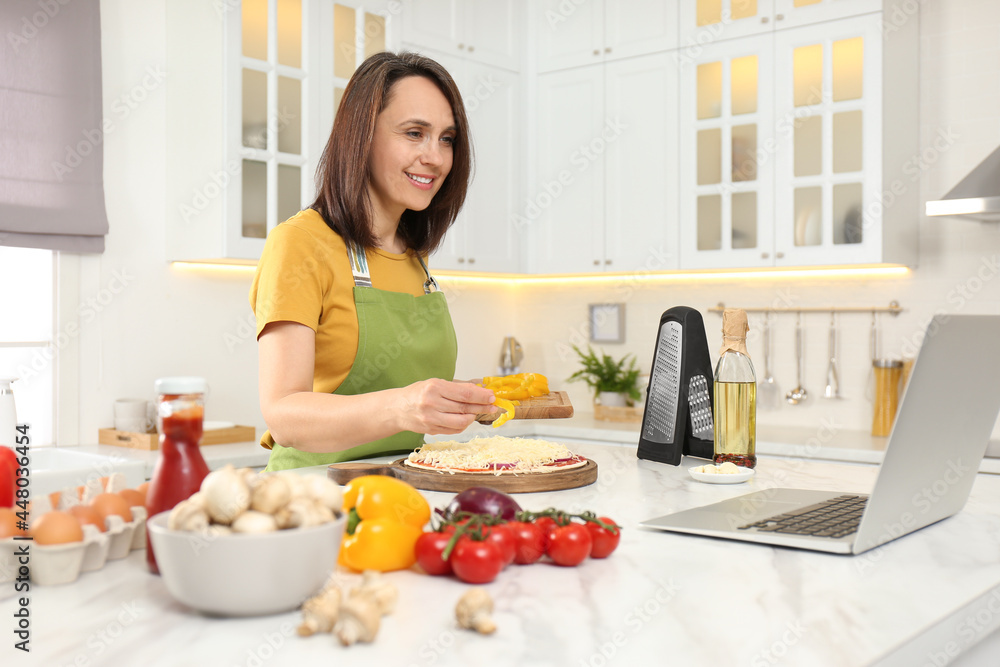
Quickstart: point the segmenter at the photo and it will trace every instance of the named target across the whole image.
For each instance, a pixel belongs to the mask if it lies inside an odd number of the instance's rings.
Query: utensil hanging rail
[[[801,307],[742,307],[746,312],[795,313],[808,313],[812,312],[831,313],[889,313],[897,317],[904,310],[897,301],[893,300],[886,306],[872,306],[868,307],[858,306]],[[719,302],[717,306],[708,308],[708,312],[721,313],[726,309],[725,303]]]

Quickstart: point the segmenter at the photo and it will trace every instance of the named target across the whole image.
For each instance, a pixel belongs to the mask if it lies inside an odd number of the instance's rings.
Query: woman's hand
[[[428,380],[417,382],[400,389],[398,399],[393,407],[398,416],[400,429],[430,435],[460,433],[474,421],[476,414],[492,414],[497,408],[493,405],[494,395],[492,391],[468,382],[454,382],[433,378]]]

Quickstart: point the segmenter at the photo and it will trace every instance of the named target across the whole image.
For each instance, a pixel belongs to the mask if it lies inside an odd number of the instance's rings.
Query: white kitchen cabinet
[[[904,24],[893,35],[882,35],[879,21],[861,16],[706,45],[681,74],[681,264],[682,269],[894,263],[913,265],[916,259],[919,203],[912,173],[912,156],[918,153],[919,130],[912,110],[917,104],[917,27]]]
[[[468,191],[465,204],[456,221],[431,259],[431,269],[464,270],[483,272],[515,272],[519,270],[519,241],[511,221],[520,189],[521,140],[520,79],[517,73],[407,44],[406,49],[422,53],[436,60],[452,74],[463,96],[470,125],[475,156],[473,179]]]
[[[678,33],[677,26],[678,16],[675,4],[658,0],[593,0],[586,2],[567,0],[543,0],[529,4],[537,34],[537,64],[539,72],[547,72],[669,50],[677,45]]]
[[[443,54],[455,55],[481,63],[513,71],[521,70],[522,0],[406,0],[403,4],[403,41],[421,48],[427,48]]]
[[[519,219],[529,235],[527,268],[532,273],[629,272],[677,268],[676,238],[677,184],[676,164],[676,76],[668,54],[659,54],[539,75],[538,86],[536,186],[529,191],[528,206]]]
[[[536,143],[536,183],[529,187],[527,201],[513,223],[519,234],[528,234],[526,265],[531,273],[569,273],[595,271],[603,269],[604,197],[604,158],[590,159],[589,143],[600,137],[605,127],[604,100],[604,65],[595,65],[539,75],[537,84]]]
[[[358,0],[282,2],[275,0],[248,0],[235,4],[206,3],[201,0],[175,0],[166,4],[166,70],[188,74],[167,78],[166,126],[167,256],[172,261],[256,263],[269,230],[313,201],[315,169],[329,133],[337,98],[363,57],[396,45],[389,0]]]
[[[884,0],[692,0],[680,3],[679,42],[682,51],[696,51],[705,46],[719,41],[769,33],[774,31],[881,11]]]

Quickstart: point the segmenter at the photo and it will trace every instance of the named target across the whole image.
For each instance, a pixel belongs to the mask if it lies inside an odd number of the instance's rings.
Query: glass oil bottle
[[[746,312],[741,309],[726,309],[723,314],[723,342],[714,376],[714,463],[719,464],[729,461],[739,466],[754,468],[756,464],[755,444],[756,438],[756,377],[746,346],[746,334],[749,329]]]

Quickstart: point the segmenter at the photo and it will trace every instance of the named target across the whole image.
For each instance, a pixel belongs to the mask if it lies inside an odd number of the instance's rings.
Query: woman
[[[450,75],[436,62],[415,54],[379,53],[368,58],[357,70],[346,89],[317,172],[318,197],[311,207],[274,228],[268,236],[249,296],[258,322],[260,405],[269,430],[260,443],[272,449],[267,470],[278,470],[415,450],[423,441],[423,434],[454,434],[469,426],[477,413],[492,413],[493,392],[472,384],[452,382],[458,346],[445,299],[428,272],[424,258],[436,248],[464,202],[471,166],[471,144],[461,95]]]

